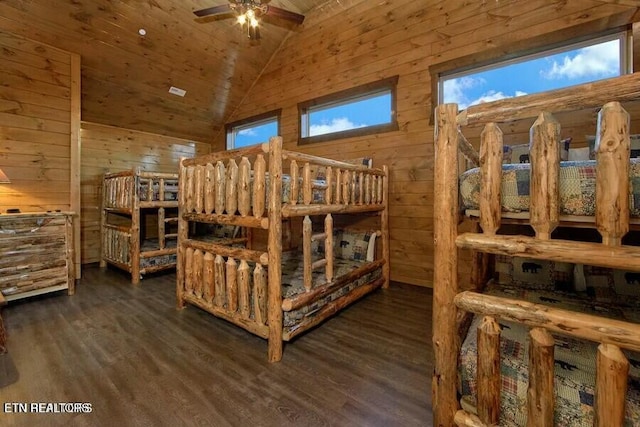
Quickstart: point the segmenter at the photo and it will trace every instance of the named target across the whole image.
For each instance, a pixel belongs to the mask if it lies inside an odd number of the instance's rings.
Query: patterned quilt
[[[554,334],[555,342],[555,426],[568,427],[593,425],[594,407],[596,345],[589,342]],[[501,329],[501,361],[502,389],[500,426],[526,426],[526,402],[528,379],[528,329],[512,322],[500,321]],[[521,299],[554,307],[626,320],[636,320],[640,304],[636,300],[622,305],[609,305],[576,295],[553,291],[523,289],[492,283],[486,293],[493,295]],[[481,320],[480,316],[476,316],[462,345],[459,363],[459,389],[462,396],[462,407],[475,413],[476,378],[477,366],[477,328]],[[625,352],[630,362],[630,370],[627,397],[625,426],[640,426],[640,353]]]
[[[595,215],[595,185],[596,167],[595,160],[588,160],[584,161],[561,161],[559,191],[561,214],[591,216]],[[502,199],[502,210],[508,212],[529,211],[530,185],[530,163],[521,164],[503,164]],[[480,173],[479,168],[474,168],[463,173],[460,178],[460,192],[463,209],[479,209]],[[630,216],[640,216],[640,158],[630,159]]]
[[[316,312],[329,303],[347,294],[354,289],[360,286],[371,282],[381,276],[381,268],[380,268],[354,281],[347,283],[343,286],[332,293],[310,304],[299,309],[288,312],[284,312],[284,327],[287,328],[294,326],[307,317],[313,316]],[[283,298],[294,296],[305,292],[303,279],[304,275],[302,257],[289,257],[283,260],[282,273]],[[352,271],[357,268],[367,263],[363,261],[359,261],[336,258],[334,260],[334,277],[337,278]],[[313,272],[313,284],[322,284],[326,282],[323,268]]]

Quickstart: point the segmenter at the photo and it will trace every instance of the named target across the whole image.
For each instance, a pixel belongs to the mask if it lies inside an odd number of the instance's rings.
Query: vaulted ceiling
[[[374,12],[369,0],[271,0],[268,4],[305,15],[307,20],[299,27],[272,18],[261,26],[262,39],[259,45],[252,45],[233,19],[196,19],[192,11],[227,3],[221,0],[0,0],[0,29],[82,55],[82,120],[208,142],[218,139],[225,124],[241,106],[244,114],[251,99],[246,95],[259,89],[255,83],[290,35],[295,37],[296,33],[331,34],[331,16],[337,14],[353,15],[346,22],[364,32],[370,31],[368,20],[358,14],[363,10]],[[502,19],[502,8],[511,10],[519,0],[415,0],[423,2],[426,8],[466,8],[481,2],[492,9],[486,19]],[[612,10],[638,7],[638,0],[591,0],[589,4],[609,4]],[[579,10],[583,0],[552,0],[560,6],[568,2]],[[181,97],[168,93],[171,86],[186,90],[186,96]],[[319,44],[326,43],[327,54],[333,54],[329,40],[318,40]],[[393,0],[376,0],[378,5],[393,4]],[[147,33],[143,36],[139,34],[140,28]],[[390,22],[396,17],[388,16]]]
[[[5,0],[0,3],[0,29],[46,43],[81,55],[82,73],[82,119],[121,127],[206,141],[210,141],[238,105],[289,32],[303,30],[273,17],[261,26],[262,39],[259,45],[252,45],[233,19],[196,19],[192,11],[228,3],[224,0],[72,0],[62,1],[40,0]],[[303,14],[323,5],[327,8],[328,0],[273,0],[268,4]],[[184,98],[168,93],[171,85],[186,90]],[[139,35],[139,29],[145,29],[146,35]]]

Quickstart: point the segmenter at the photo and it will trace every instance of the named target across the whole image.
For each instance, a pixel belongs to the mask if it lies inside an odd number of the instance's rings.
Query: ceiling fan
[[[236,16],[237,22],[245,29],[246,27],[247,37],[251,40],[260,40],[259,19],[263,16],[271,16],[289,21],[299,25],[304,21],[305,16],[294,12],[273,6],[259,0],[231,0],[228,4],[197,10],[193,12],[197,17],[203,17],[218,16],[222,19],[230,17]],[[224,15],[230,15],[225,17]]]

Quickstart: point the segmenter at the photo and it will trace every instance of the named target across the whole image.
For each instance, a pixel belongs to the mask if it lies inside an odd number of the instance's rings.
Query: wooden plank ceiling
[[[226,3],[226,0],[78,0],[62,1],[40,0],[5,0],[0,3],[0,29],[24,36],[81,55],[82,67],[82,120],[202,141],[210,141],[241,102],[252,85],[289,32],[303,30],[272,18],[261,26],[262,39],[259,45],[251,45],[233,19],[195,19],[192,11]],[[271,5],[304,14],[328,0],[271,0]],[[182,98],[168,93],[171,85],[186,90],[186,96]],[[138,35],[141,28],[145,28],[146,36]]]
[[[260,46],[252,46],[233,19],[220,20],[211,18],[196,20],[192,12],[199,9],[224,4],[227,0],[1,0],[0,5],[0,29],[79,54],[82,62],[82,120],[177,137],[209,142],[220,139],[220,131],[243,103],[251,104],[252,87],[288,35],[295,39],[305,32],[315,33],[332,24],[319,19],[324,16],[348,13],[354,15],[348,22],[355,26],[368,19],[359,15],[359,5],[366,4],[367,0],[271,0],[269,4],[306,15],[306,22],[298,28],[280,20],[267,22],[261,26],[262,38]],[[500,16],[502,7],[511,7],[514,1],[504,1],[493,6],[495,17]],[[448,2],[423,0],[426,8],[438,9]],[[637,0],[600,0],[601,3],[636,5]],[[171,85],[187,91],[183,99],[168,92]],[[466,0],[455,0],[463,8],[474,4]],[[478,50],[476,44],[470,43],[466,50]],[[139,36],[138,30],[145,28],[146,36]],[[465,54],[464,49],[455,51],[457,56]],[[380,0],[378,6],[394,2]],[[375,13],[380,7],[366,9]],[[11,52],[0,52],[8,58]],[[255,109],[252,114],[264,112]],[[475,0],[484,4],[486,0]]]

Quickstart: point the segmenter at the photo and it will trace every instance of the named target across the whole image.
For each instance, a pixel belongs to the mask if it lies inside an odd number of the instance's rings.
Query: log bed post
[[[132,284],[136,285],[140,283],[140,248],[141,244],[140,239],[140,224],[141,220],[140,209],[140,196],[138,192],[140,176],[140,169],[134,171],[134,175],[129,182],[130,184],[129,188],[130,194],[128,201],[127,207],[131,209],[131,221],[129,249],[129,258],[131,265]],[[149,180],[149,184],[151,187],[151,180]]]
[[[325,258],[326,262],[325,269],[325,276],[327,282],[333,282],[333,264],[334,258],[333,243],[333,219],[331,214],[327,214],[325,218],[325,224],[324,222],[325,230]]]
[[[268,297],[267,301],[269,330],[268,345],[268,361],[273,362],[281,361],[283,349],[283,313],[281,308],[282,300],[281,278],[282,236],[282,137],[276,136],[269,139],[269,201],[268,218],[269,222],[268,239],[268,255],[269,259],[268,278]]]
[[[619,102],[609,102],[603,106],[598,115],[596,139],[595,143],[597,164],[596,173],[596,226],[602,237],[603,244],[611,246],[620,246],[622,238],[629,231],[629,174],[630,140],[629,136],[630,122],[629,114],[622,107]]]
[[[501,196],[503,145],[503,134],[500,128],[494,123],[488,123],[484,128],[481,134],[481,143],[480,147],[479,160],[481,171],[481,180],[479,204],[480,214],[480,225],[484,233],[488,235],[495,235],[501,224]]]
[[[254,163],[254,172],[253,195],[253,214],[255,218],[260,218],[264,215],[266,186],[265,183],[265,175],[266,163],[262,154],[258,154]],[[247,241],[251,242],[251,238]]]
[[[184,296],[185,274],[184,268],[185,258],[185,252],[184,243],[188,238],[188,223],[183,217],[186,198],[185,190],[186,186],[186,168],[184,165],[185,158],[181,158],[179,165],[178,192],[178,226],[176,276],[176,307],[182,310],[185,306]]]
[[[597,353],[596,370],[595,421],[594,425],[597,427],[612,426],[623,426],[625,418],[625,408],[627,387],[629,368],[629,361],[618,346],[610,344],[600,344]]]
[[[305,216],[303,220],[303,268],[304,286],[306,291],[310,291],[312,286],[312,253],[311,255],[312,247],[312,222],[309,216]]]
[[[550,333],[543,328],[533,328],[529,333],[530,340],[529,359],[529,382],[527,392],[527,426],[545,426],[552,427],[554,424],[554,404],[555,400],[554,387],[554,340]]]
[[[500,327],[495,319],[490,316],[485,316],[477,329],[478,342],[477,363],[478,374],[477,383],[477,408],[479,418],[487,425],[497,425],[500,413],[501,379],[500,342]]]
[[[530,221],[537,238],[546,240],[550,239],[551,234],[559,222],[559,177],[560,155],[559,147],[560,135],[560,125],[554,117],[548,112],[542,112],[531,127],[530,136]]]
[[[111,207],[109,201],[110,201],[109,196],[111,192],[110,190],[109,179],[103,177],[102,184],[102,205],[100,221],[101,240],[102,240],[100,247],[100,259],[99,266],[104,269],[107,265],[105,249],[107,240],[106,239],[106,232],[105,227],[107,223],[107,212],[106,208]],[[76,250],[80,250],[80,248],[76,248]]]
[[[460,345],[456,325],[457,310],[453,300],[458,290],[457,276],[458,270],[457,248],[455,242],[457,233],[458,211],[458,158],[457,154],[458,136],[456,117],[458,110],[457,104],[442,104],[435,109],[435,160],[434,223],[434,254],[433,339],[435,362],[432,387],[433,393],[434,426],[453,426],[455,414],[458,408],[456,385],[457,381],[457,359]]]
[[[384,280],[382,287],[385,289],[389,288],[390,282],[390,257],[389,234],[389,212],[388,189],[388,181],[389,173],[387,165],[383,165],[384,175],[380,178],[382,179],[381,186],[382,190],[380,196],[380,201],[384,207],[381,213],[381,222],[382,256],[385,262],[382,268],[382,272]]]

